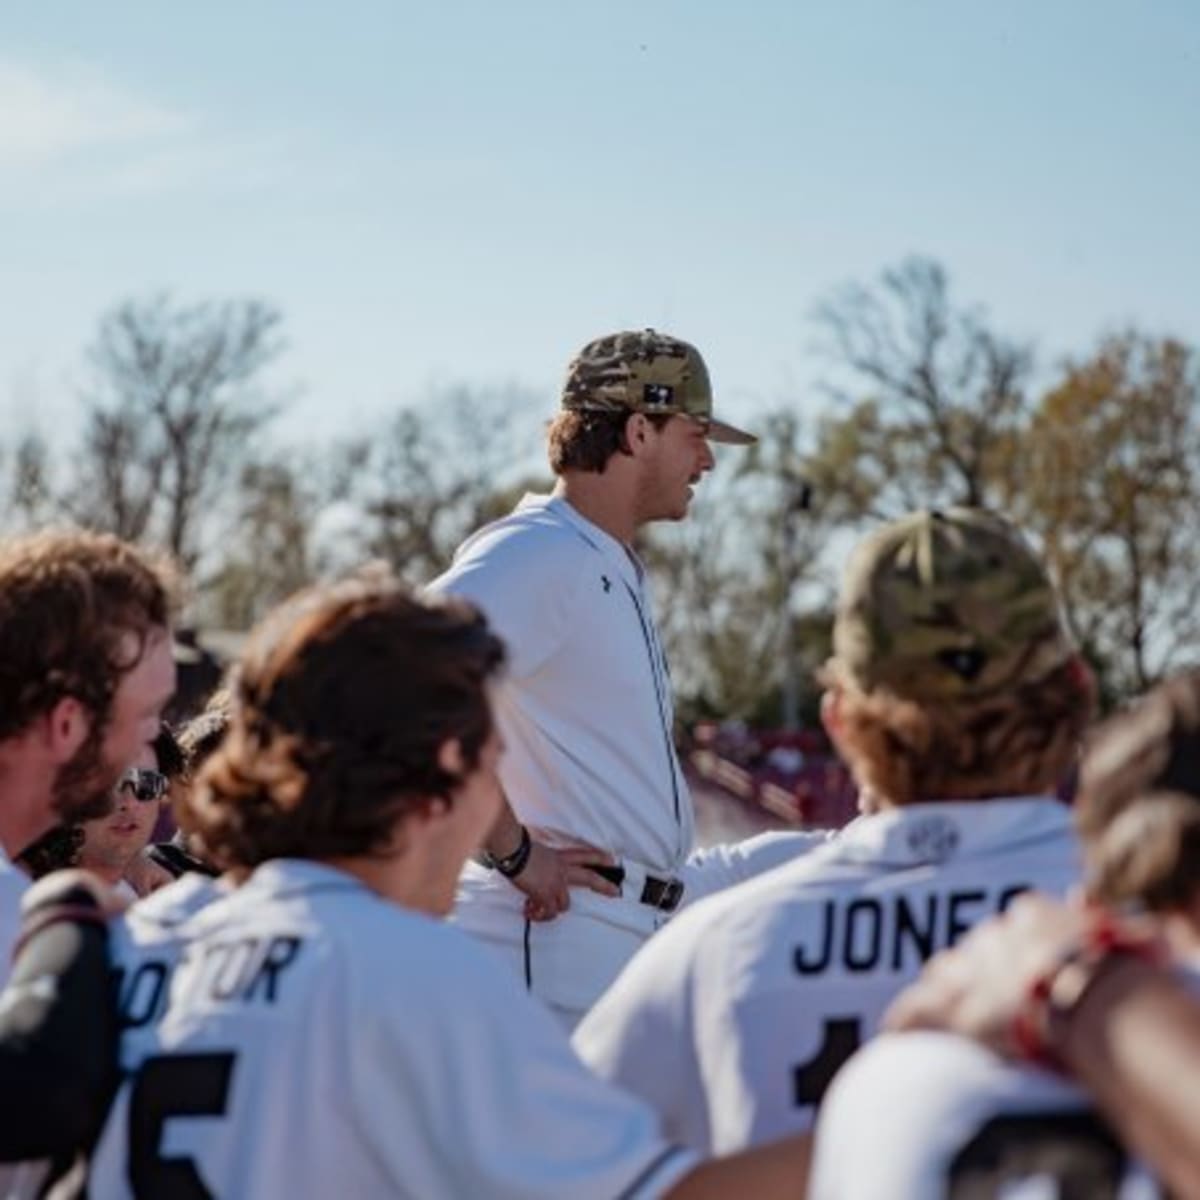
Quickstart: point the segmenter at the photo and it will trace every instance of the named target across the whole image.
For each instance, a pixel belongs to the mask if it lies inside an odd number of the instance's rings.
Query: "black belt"
[[[676,877],[661,877],[647,874],[641,894],[638,898],[639,902],[664,912],[673,912],[680,904],[684,891],[684,883]],[[619,865],[611,866],[595,864],[588,864],[588,868],[618,887],[622,887],[626,874],[624,867]]]

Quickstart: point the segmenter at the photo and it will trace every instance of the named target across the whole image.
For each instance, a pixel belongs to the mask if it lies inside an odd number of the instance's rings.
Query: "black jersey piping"
[[[678,830],[682,835],[681,803],[672,734],[667,721],[663,689],[662,673],[644,613],[636,592],[622,574],[621,580],[632,602],[639,621],[650,664],[656,699],[666,751],[667,764],[671,780],[673,811]],[[604,553],[600,546],[570,519],[566,518],[566,522],[572,531],[596,553],[604,557]],[[666,666],[664,657],[661,663]]]

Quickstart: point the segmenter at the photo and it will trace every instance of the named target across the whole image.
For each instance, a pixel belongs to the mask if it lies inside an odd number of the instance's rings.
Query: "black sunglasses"
[[[117,786],[118,793],[127,790],[139,801],[146,802],[159,800],[166,795],[168,788],[168,779],[164,774],[154,769],[140,768],[130,768],[121,777]]]

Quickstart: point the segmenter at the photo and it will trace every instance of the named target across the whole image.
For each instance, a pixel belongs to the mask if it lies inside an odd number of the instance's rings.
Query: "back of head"
[[[252,633],[233,682],[228,730],[179,812],[181,826],[198,839],[208,857],[221,868],[250,867],[279,856],[320,859],[378,854],[388,845],[397,819],[409,809],[434,797],[449,797],[460,780],[439,766],[438,749],[450,739],[458,740],[467,769],[474,767],[493,726],[487,686],[503,664],[503,647],[474,607],[453,598],[417,598],[393,579],[373,575],[309,589],[280,608]]]
[[[170,566],[111,535],[76,532],[48,532],[0,541],[0,741],[15,736],[65,697],[75,697],[104,724],[112,697],[123,675],[138,664],[149,636],[170,625],[175,604],[175,581]]]
[[[1078,823],[1087,848],[1091,892],[1101,899],[1114,904],[1136,902],[1156,910],[1184,907],[1200,885],[1200,670],[1175,677],[1151,692],[1130,710],[1112,718],[1096,731],[1084,759],[1076,802]]]
[[[204,709],[183,723],[178,730],[178,742],[183,760],[183,774],[189,780],[195,777],[219,746],[229,725],[231,706],[231,692],[226,688],[222,688],[210,697]]]
[[[1069,766],[1092,709],[1091,687],[1064,622],[1056,592],[1044,568],[1018,529],[999,515],[973,508],[918,512],[882,526],[858,545],[846,569],[834,629],[834,651],[822,680],[839,694],[845,733],[838,741],[862,781],[893,802],[1026,794],[1051,789]]]

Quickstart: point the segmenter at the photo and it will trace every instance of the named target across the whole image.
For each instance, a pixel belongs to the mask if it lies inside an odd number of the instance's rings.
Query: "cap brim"
[[[708,423],[707,437],[711,441],[723,444],[740,445],[751,445],[758,441],[758,437],[719,420],[710,419]]]

